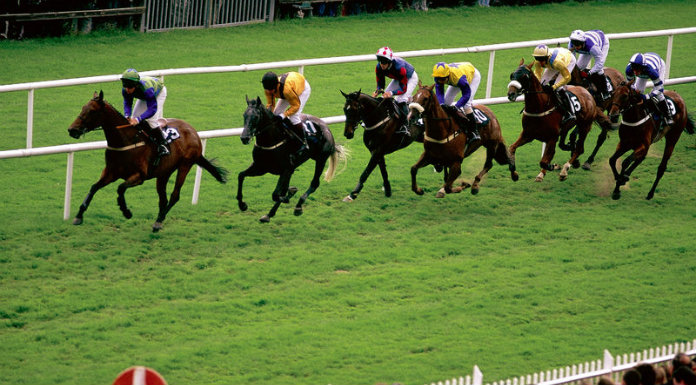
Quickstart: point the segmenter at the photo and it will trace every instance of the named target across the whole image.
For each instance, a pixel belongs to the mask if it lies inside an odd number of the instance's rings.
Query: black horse
[[[242,189],[244,178],[248,176],[259,176],[268,173],[280,176],[272,196],[274,204],[269,213],[260,218],[260,222],[269,222],[276,212],[281,203],[288,203],[290,198],[296,193],[297,189],[289,186],[291,177],[296,168],[309,159],[313,159],[315,163],[315,172],[309,188],[300,198],[294,210],[294,215],[299,216],[304,212],[302,207],[308,196],[318,188],[320,176],[328,159],[329,167],[325,174],[324,179],[328,182],[332,180],[336,172],[336,167],[339,161],[346,162],[346,153],[343,147],[335,143],[333,136],[328,127],[321,119],[310,115],[303,115],[303,122],[308,125],[314,132],[308,135],[309,150],[304,158],[291,160],[291,158],[299,148],[299,142],[290,135],[280,119],[264,106],[259,97],[250,101],[247,96],[247,108],[244,114],[244,127],[241,137],[242,144],[248,144],[253,136],[257,138],[252,154],[253,161],[247,169],[239,173],[237,198],[239,207],[241,211],[247,210],[248,206],[243,200]]]
[[[370,159],[356,186],[350,194],[343,199],[344,202],[350,202],[354,200],[363,188],[364,184],[375,167],[379,166],[383,181],[385,196],[391,197],[391,187],[388,177],[385,160],[385,155],[406,147],[414,141],[423,142],[423,127],[416,124],[409,125],[408,132],[399,132],[399,126],[405,117],[398,118],[399,111],[392,98],[375,98],[359,91],[348,94],[342,93],[346,100],[344,107],[344,113],[346,117],[344,135],[348,139],[352,139],[359,123],[363,121],[364,127],[363,141],[370,153]]]

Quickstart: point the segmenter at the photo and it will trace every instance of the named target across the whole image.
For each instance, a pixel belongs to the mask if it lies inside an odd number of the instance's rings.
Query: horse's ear
[[[103,90],[100,90],[98,97],[97,101],[98,100],[100,102],[104,101],[103,100]]]
[[[250,103],[250,99],[249,101],[248,95],[245,95],[247,105],[251,104]]]
[[[258,105],[262,105],[262,104],[261,100],[259,96],[258,95],[256,101]]]
[[[347,99],[348,97],[348,95],[343,92],[343,91],[339,89],[339,90],[344,97],[345,98]]]
[[[361,88],[360,88],[357,93],[358,95],[361,94]]]
[[[422,87],[422,83],[420,79],[418,81],[418,87],[421,88]]]
[[[521,60],[519,66],[522,66],[524,63],[524,58],[521,58]]]

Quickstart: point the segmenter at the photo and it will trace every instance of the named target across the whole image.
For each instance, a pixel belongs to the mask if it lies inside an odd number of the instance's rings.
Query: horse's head
[[[240,138],[243,144],[248,144],[252,137],[256,136],[260,131],[259,127],[266,121],[271,113],[267,110],[258,95],[256,99],[249,100],[247,95],[246,100],[248,106],[243,115],[244,119],[244,127]]]
[[[641,103],[643,99],[641,94],[631,87],[635,80],[630,81],[632,82],[622,82],[614,91],[611,101],[611,106],[609,112],[609,117],[612,123],[618,123],[619,115],[632,106]]]
[[[436,97],[433,91],[434,85],[428,86],[422,85],[419,80],[418,89],[413,98],[412,103],[409,104],[410,113],[409,114],[409,120],[418,119],[424,111],[429,110],[433,107],[433,103],[437,103]]]
[[[346,117],[344,132],[344,136],[348,139],[352,139],[356,129],[362,118],[361,116],[362,106],[360,99],[361,90],[346,95],[342,90],[341,93],[346,99],[343,110]]]
[[[95,93],[92,99],[83,107],[79,115],[69,127],[68,130],[70,136],[77,139],[84,134],[97,128],[103,124],[102,112],[105,106],[103,98],[103,91],[100,91],[99,94]]]
[[[510,76],[510,82],[508,85],[508,89],[507,96],[510,101],[514,101],[523,93],[530,89],[531,78],[533,77],[531,69],[531,64],[526,66],[524,64],[524,59],[522,59],[519,66]]]

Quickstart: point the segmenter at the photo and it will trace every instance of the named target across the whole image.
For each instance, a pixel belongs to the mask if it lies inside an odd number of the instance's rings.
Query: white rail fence
[[[662,363],[672,360],[676,353],[683,352],[690,356],[696,355],[696,339],[689,342],[676,343],[633,353],[613,356],[608,350],[604,350],[603,358],[562,368],[544,371],[524,376],[484,384],[488,385],[559,385],[579,382],[583,380],[590,380],[605,376],[609,376],[615,383],[620,384],[623,372],[633,368],[639,363],[656,364]],[[483,374],[478,366],[474,366],[472,375],[436,382],[429,385],[484,385]]]
[[[0,151],[0,159],[64,153],[68,154],[64,208],[64,220],[70,218],[70,208],[74,154],[75,152],[107,148],[104,141],[33,148],[34,92],[38,89],[110,82],[117,82],[121,76],[117,74],[69,79],[0,85],[0,92],[28,91],[27,110],[27,125],[26,148]],[[302,73],[305,66],[374,61],[374,54],[296,60],[227,66],[200,67],[144,71],[143,75],[163,77],[173,75],[258,71],[277,68],[298,67]],[[493,104],[510,103],[506,97],[491,97],[494,64],[496,51],[530,47],[540,44],[568,44],[568,37],[559,38],[488,45],[458,48],[438,49],[398,52],[400,57],[438,56],[462,53],[472,53],[489,52],[489,62],[485,98],[475,100],[478,104]],[[627,33],[606,34],[611,40],[666,36],[667,40],[666,62],[667,68],[666,78],[668,78],[671,62],[673,39],[675,35],[696,33],[696,27]],[[227,128],[199,132],[205,149],[206,139],[240,135],[243,128]],[[198,203],[202,170],[197,166],[192,199],[192,204]],[[665,84],[669,85],[696,82],[696,76],[665,80]],[[321,118],[329,124],[344,122],[346,118],[343,115]],[[522,101],[522,96],[516,100]]]

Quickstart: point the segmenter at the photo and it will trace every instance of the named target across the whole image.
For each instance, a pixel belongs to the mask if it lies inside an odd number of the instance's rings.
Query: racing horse
[[[631,87],[633,80],[629,83],[624,83],[617,88],[612,98],[612,105],[610,109],[610,117],[613,122],[618,122],[618,117],[622,114],[622,121],[619,127],[619,142],[615,152],[608,160],[617,184],[611,197],[616,200],[620,198],[621,194],[620,187],[629,181],[630,175],[645,158],[651,145],[660,139],[658,132],[661,117],[653,115],[647,105],[649,101],[644,99],[643,94]],[[665,171],[667,164],[684,129],[690,134],[694,134],[694,120],[688,115],[684,101],[679,94],[674,91],[669,90],[664,92],[670,106],[674,113],[674,125],[664,128],[665,146],[655,180],[646,198],[649,200],[653,198],[657,186]],[[617,171],[616,165],[618,158],[630,150],[634,151],[624,159],[621,165],[621,172]]]
[[[524,65],[523,58],[518,67],[510,76],[507,96],[510,101],[515,101],[520,94],[524,94],[524,107],[522,121],[522,131],[517,141],[510,146],[509,150],[514,160],[517,148],[536,139],[546,144],[540,163],[541,170],[534,180],[538,182],[543,181],[547,171],[558,169],[558,165],[551,163],[555,153],[556,144],[560,138],[559,149],[571,151],[571,157],[562,167],[559,177],[561,181],[566,180],[571,166],[575,168],[580,166],[578,158],[584,151],[584,142],[592,126],[593,121],[600,115],[604,115],[601,108],[597,106],[591,94],[584,88],[577,86],[567,86],[566,89],[572,93],[576,117],[575,122],[577,137],[572,136],[569,144],[565,144],[565,139],[572,125],[568,124],[561,128],[562,114],[554,104],[552,95],[544,91],[540,82],[531,70],[532,64]],[[603,125],[608,127],[611,123],[607,120]]]
[[[156,232],[162,229],[162,223],[168,213],[180,198],[180,191],[191,168],[195,164],[205,169],[221,183],[226,183],[227,170],[215,164],[214,160],[207,160],[202,154],[202,146],[201,141],[195,129],[185,121],[176,119],[164,119],[168,131],[174,128],[179,137],[170,144],[171,153],[156,164],[157,150],[136,126],[131,125],[123,115],[103,99],[103,91],[95,95],[82,109],[80,113],[68,129],[69,135],[76,139],[88,132],[101,127],[106,138],[107,146],[105,153],[106,166],[102,171],[100,179],[92,185],[72,224],[78,225],[83,223],[83,216],[96,192],[119,178],[125,181],[118,186],[118,205],[125,217],[130,220],[132,213],[125,202],[125,193],[128,188],[140,185],[147,179],[157,178],[156,186],[159,199],[159,212],[151,231]],[[177,171],[174,188],[168,201],[165,188],[173,171]]]
[[[608,113],[611,106],[611,98],[602,100],[595,84],[600,81],[606,81],[601,75],[596,73],[584,78],[576,65],[571,73],[571,80],[569,84],[581,86],[587,89],[593,95],[595,102],[604,112]],[[605,114],[597,115],[596,122],[600,125],[601,131],[598,136],[596,144],[592,152],[585,162],[582,164],[582,168],[589,171],[598,151],[605,141],[612,126],[606,123],[608,118]],[[611,67],[604,67],[604,73],[609,80],[611,86],[610,91],[610,95],[625,80],[623,73]]]
[[[411,168],[412,190],[419,195],[423,195],[423,191],[417,184],[416,177],[418,169],[431,164],[444,167],[444,185],[438,192],[436,197],[441,198],[446,194],[460,192],[464,187],[468,187],[467,183],[453,187],[455,180],[461,173],[461,162],[483,145],[486,150],[486,158],[483,168],[476,177],[471,187],[472,194],[478,194],[482,179],[492,167],[494,158],[501,165],[507,164],[513,181],[518,181],[518,175],[515,169],[514,159],[508,151],[502,135],[499,123],[492,111],[488,107],[481,105],[474,105],[474,113],[486,123],[479,128],[481,140],[472,145],[468,145],[468,139],[463,127],[459,126],[457,118],[451,114],[457,114],[456,109],[450,108],[452,112],[447,112],[439,103],[433,90],[434,86],[423,86],[419,81],[419,88],[409,106],[411,111],[409,118],[414,119],[421,115],[425,124],[424,140],[423,144],[424,150],[419,159]]]
[[[409,134],[395,133],[400,123],[392,98],[376,98],[358,91],[348,94],[340,91],[346,100],[344,106],[344,113],[346,117],[344,135],[348,139],[352,139],[360,121],[364,124],[363,142],[370,153],[370,158],[353,191],[342,200],[346,202],[352,202],[363,189],[364,184],[376,166],[379,166],[382,177],[385,196],[390,197],[392,192],[385,161],[386,155],[408,146],[414,141],[422,142],[423,128],[416,124],[409,124]]]
[[[319,118],[309,115],[303,115],[303,123],[308,124],[317,132],[308,136],[309,151],[305,157],[292,161],[293,154],[298,150],[299,144],[288,132],[283,126],[283,122],[268,109],[264,106],[259,97],[251,100],[247,97],[247,108],[243,115],[244,119],[244,127],[240,138],[243,144],[248,144],[253,136],[257,138],[252,153],[252,163],[248,168],[238,174],[238,188],[236,197],[240,211],[246,211],[249,207],[243,200],[242,190],[245,177],[250,176],[259,176],[269,173],[279,176],[275,189],[272,194],[274,204],[269,212],[261,217],[260,221],[266,223],[274,216],[281,203],[289,203],[289,199],[296,193],[297,189],[289,185],[294,170],[309,159],[313,159],[315,163],[314,176],[307,191],[300,197],[294,210],[294,214],[299,217],[303,212],[303,205],[310,194],[318,188],[321,174],[328,160],[329,166],[324,176],[325,181],[330,182],[336,174],[336,167],[339,161],[346,162],[347,151],[341,146],[335,143],[333,136],[327,125]]]

